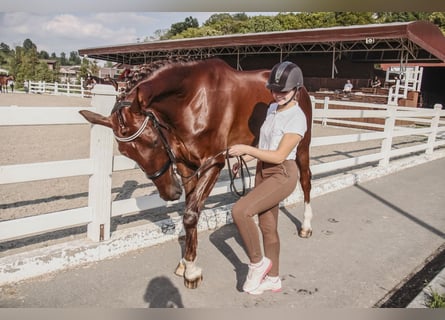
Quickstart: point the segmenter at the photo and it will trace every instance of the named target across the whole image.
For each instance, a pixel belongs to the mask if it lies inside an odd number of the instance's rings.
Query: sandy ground
[[[29,163],[89,158],[89,131],[90,125],[54,125],[52,126],[32,126],[0,127],[0,135],[2,139],[0,146],[0,166]],[[11,184],[0,185],[0,221],[25,217],[79,207],[87,206],[88,200],[88,176],[77,177]],[[16,93],[0,94],[0,107],[15,105],[19,106],[56,106],[89,107],[92,99],[75,97]],[[146,178],[140,169],[114,173],[112,179],[112,200],[120,200],[149,194],[156,191],[150,181]],[[316,164],[340,159],[344,159],[361,154],[375,153],[379,147],[379,142],[355,143],[311,149],[311,163]],[[114,219],[114,227],[142,223],[146,220],[156,220],[164,214],[166,210],[156,210],[156,212],[137,213]],[[313,136],[335,135],[339,134],[356,133],[358,130],[339,128],[324,128],[318,125],[314,125]],[[223,201],[234,201],[233,196],[228,195],[211,198],[207,201],[207,206]],[[0,243],[0,252],[13,248],[18,244],[15,240],[7,243]],[[86,228],[80,227],[65,232],[62,236],[84,233]],[[181,211],[179,206],[167,209]],[[114,154],[118,154],[115,142]],[[220,180],[226,176],[223,171]]]

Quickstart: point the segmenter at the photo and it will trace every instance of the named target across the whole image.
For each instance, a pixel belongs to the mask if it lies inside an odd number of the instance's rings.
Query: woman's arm
[[[298,134],[294,133],[285,133],[282,138],[277,149],[275,150],[264,150],[251,146],[242,144],[238,144],[230,147],[228,151],[230,156],[242,156],[247,162],[247,156],[255,158],[265,162],[277,164],[284,162],[292,149],[296,147],[303,137]]]

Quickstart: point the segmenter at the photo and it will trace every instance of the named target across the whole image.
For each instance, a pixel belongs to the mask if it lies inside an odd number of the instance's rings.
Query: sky
[[[90,13],[78,12],[55,13],[35,12],[19,12],[0,12],[0,42],[4,42],[12,49],[18,45],[22,46],[24,40],[29,38],[37,47],[38,51],[46,51],[51,55],[54,51],[58,57],[62,51],[68,56],[71,51],[93,47],[132,43],[143,40],[147,37],[154,36],[156,30],[169,29],[173,23],[182,22],[189,16],[197,19],[200,26],[215,12],[94,12]],[[246,15],[273,14],[277,13],[258,12],[252,13],[246,11]]]
[[[274,15],[280,12],[322,11],[341,11],[370,10],[367,4],[372,2],[363,2],[351,0],[334,0],[330,1],[320,0],[253,0],[249,1],[235,0],[100,0],[40,0],[36,1],[24,0],[0,0],[0,42],[6,43],[11,49],[18,45],[23,45],[23,41],[29,38],[37,47],[39,51],[45,50],[51,55],[54,51],[58,57],[62,51],[68,56],[71,51],[94,47],[133,43],[154,35],[156,30],[169,29],[173,23],[182,22],[189,16],[196,18],[201,26],[212,14],[225,12],[232,13],[245,12],[248,16],[261,15]],[[403,5],[404,10],[415,11],[416,7],[426,3],[413,0],[373,0],[374,10],[383,11],[399,8]],[[431,8],[431,11],[443,11],[438,8]],[[442,3],[440,8],[444,7],[445,2],[437,1]],[[386,8],[389,2],[392,7]]]

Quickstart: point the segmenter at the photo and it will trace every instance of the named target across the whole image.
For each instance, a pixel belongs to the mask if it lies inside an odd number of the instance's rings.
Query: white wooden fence
[[[156,195],[145,196],[116,201],[111,200],[111,180],[112,172],[137,168],[134,162],[123,156],[113,156],[113,148],[114,138],[111,130],[102,126],[96,125],[91,127],[90,157],[86,159],[0,166],[0,184],[17,183],[82,175],[90,175],[88,206],[0,222],[0,242],[87,224],[87,237],[95,241],[108,240],[110,236],[110,219],[120,215],[166,206],[165,202]],[[365,125],[375,130],[354,134],[319,137],[312,137],[312,148],[317,147],[373,140],[381,140],[379,152],[310,166],[313,174],[328,173],[344,168],[369,163],[377,163],[381,166],[389,165],[391,158],[418,152],[430,154],[445,144],[445,122],[440,118],[445,116],[442,106],[438,105],[433,109],[427,109],[374,105],[362,103],[339,101],[326,100],[313,100],[314,120],[324,124],[358,124],[344,118],[385,118],[385,124],[381,125],[359,122],[361,126]],[[0,107],[0,126],[75,124],[83,124],[87,123],[78,112],[82,108],[72,107],[53,107],[49,109],[44,107],[13,107]],[[97,84],[93,90],[92,106],[91,110],[105,115],[109,113],[114,104],[116,92],[112,86]],[[393,138],[411,135],[427,136],[426,142],[403,148],[393,148]],[[211,195],[224,194],[230,191],[229,182],[221,181],[216,184]],[[396,126],[396,121],[401,119],[414,122],[417,126],[403,127]],[[330,109],[331,105],[352,105],[359,110]],[[183,197],[174,203],[184,202]]]
[[[413,91],[420,92],[423,73],[423,67],[416,66],[414,67],[407,67],[403,72],[398,69],[396,71],[392,71],[388,69],[386,75],[385,83],[393,83],[389,89],[387,104],[390,105],[398,105],[399,99],[406,99],[409,91]],[[403,79],[395,79],[397,80],[390,79],[390,74],[394,74],[401,78]]]
[[[69,83],[60,83],[56,82],[52,83],[48,83],[44,81],[28,81],[28,87],[29,93],[45,94],[62,95],[74,96],[85,97],[91,97],[91,91],[84,88],[84,80],[82,77],[80,80],[80,85],[77,85]]]

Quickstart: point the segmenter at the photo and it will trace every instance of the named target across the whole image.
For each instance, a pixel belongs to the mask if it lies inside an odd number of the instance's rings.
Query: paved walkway
[[[266,293],[260,296],[252,296],[240,291],[247,269],[247,261],[234,225],[227,225],[215,230],[202,232],[199,236],[198,263],[204,270],[204,281],[198,289],[192,290],[184,288],[182,279],[174,275],[173,271],[181,255],[181,244],[176,240],[128,253],[119,257],[67,270],[14,284],[0,287],[0,307],[52,307],[56,308],[97,307],[131,308],[136,307],[233,308],[371,308],[414,271],[419,269],[430,255],[445,243],[445,216],[443,212],[445,205],[445,157],[400,171],[386,176],[314,198],[312,202],[314,214],[312,239],[301,239],[296,235],[302,216],[302,205],[281,208],[279,229],[282,243],[281,270],[283,289],[281,293]]]

